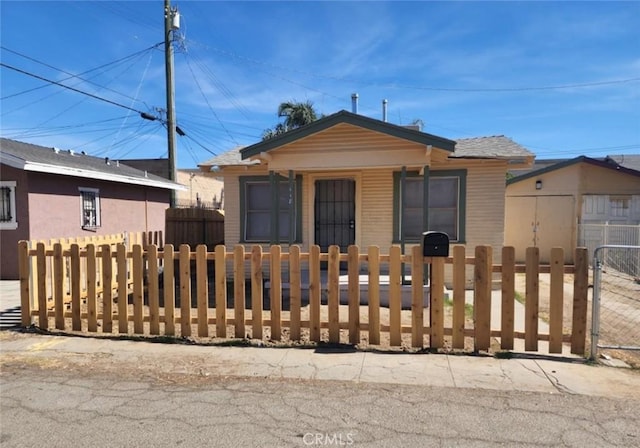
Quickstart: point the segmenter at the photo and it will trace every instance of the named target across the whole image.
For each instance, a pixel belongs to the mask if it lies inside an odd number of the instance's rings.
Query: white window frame
[[[0,187],[10,189],[10,207],[11,221],[4,222],[0,222],[0,230],[14,230],[18,228],[18,224],[16,214],[16,198],[15,193],[16,185],[16,181],[0,181]]]
[[[101,227],[101,213],[100,200],[99,189],[83,187],[79,187],[80,199],[80,222],[81,228],[91,230]],[[84,200],[83,193],[91,193],[95,195],[95,200],[96,220],[95,225],[86,224],[84,217]]]

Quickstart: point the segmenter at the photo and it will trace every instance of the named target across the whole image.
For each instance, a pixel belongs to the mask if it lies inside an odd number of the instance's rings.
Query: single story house
[[[186,189],[181,185],[130,167],[110,158],[99,158],[72,151],[45,147],[2,138],[0,144],[0,242],[1,248],[0,279],[18,279],[17,255],[18,241],[114,234],[127,231],[132,232],[164,230],[165,220],[165,209],[169,207],[171,190]]]
[[[612,156],[602,159],[580,156],[569,160],[560,161],[509,179],[506,190],[506,207],[505,244],[516,246],[516,257],[518,261],[524,261],[526,247],[535,246],[540,248],[541,260],[549,262],[551,247],[564,247],[566,263],[573,263],[573,252],[579,240],[578,227],[583,224],[599,223],[640,225],[640,171],[624,166],[617,161],[625,158],[629,161],[639,160],[633,156]]]
[[[329,245],[338,245],[343,252],[351,244],[358,245],[364,253],[369,245],[378,245],[384,254],[394,244],[404,245],[407,254],[410,246],[421,243],[423,230],[446,231],[452,244],[465,245],[471,253],[478,244],[494,246],[494,257],[499,260],[504,240],[504,215],[506,170],[515,167],[526,167],[532,164],[534,155],[507,137],[501,136],[453,140],[346,111],[340,111],[282,135],[242,148],[235,148],[199,165],[203,170],[217,167],[224,180],[225,200],[225,243],[230,250],[236,245],[301,244],[303,252],[316,243],[325,252]]]

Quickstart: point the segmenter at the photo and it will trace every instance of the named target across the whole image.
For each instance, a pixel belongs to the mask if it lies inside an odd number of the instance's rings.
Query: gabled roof
[[[307,125],[244,148],[240,152],[242,160],[296,141],[339,124],[345,123],[414,142],[433,146],[453,153],[455,146],[455,141],[416,130],[367,117],[342,110],[331,115],[319,119]]]
[[[179,184],[145,172],[108,158],[100,158],[67,150],[62,150],[55,148],[49,148],[4,138],[0,138],[0,162],[4,164],[21,170],[103,180],[107,181],[146,186],[172,190],[183,190],[187,188]]]
[[[503,135],[498,136],[493,136],[459,139],[456,143],[455,152],[449,157],[458,158],[489,158],[512,159],[532,157],[535,155],[525,148],[511,139]]]
[[[556,163],[556,164],[532,171],[522,175],[507,180],[507,185],[513,184],[521,181],[535,177],[580,163],[587,163],[596,166],[640,177],[640,171],[623,167],[623,166],[613,163],[584,156],[578,156],[578,157]]]

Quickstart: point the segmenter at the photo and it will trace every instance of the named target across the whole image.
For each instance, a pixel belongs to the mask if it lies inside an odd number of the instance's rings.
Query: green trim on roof
[[[241,150],[241,159],[245,159],[296,141],[339,124],[345,123],[389,135],[395,137],[427,145],[431,145],[450,152],[454,152],[456,142],[445,138],[374,119],[342,110],[312,123],[297,129],[289,131],[279,136],[246,147]]]
[[[584,162],[596,166],[628,174],[634,176],[640,177],[640,171],[638,171],[618,165],[584,156],[578,156],[577,158],[571,159],[524,174],[507,180],[505,185],[510,185],[522,181],[548,173],[560,169],[562,169],[575,164]]]

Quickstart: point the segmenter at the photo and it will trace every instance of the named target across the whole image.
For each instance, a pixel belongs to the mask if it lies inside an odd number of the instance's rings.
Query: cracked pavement
[[[50,446],[135,447],[213,446],[220,447],[373,446],[387,447],[432,446],[546,446],[577,447],[640,446],[640,373],[632,370],[590,365],[578,358],[526,356],[505,359],[477,356],[362,352],[332,348],[328,350],[199,346],[2,332],[0,336],[0,405],[1,417],[0,444],[4,447]]]

